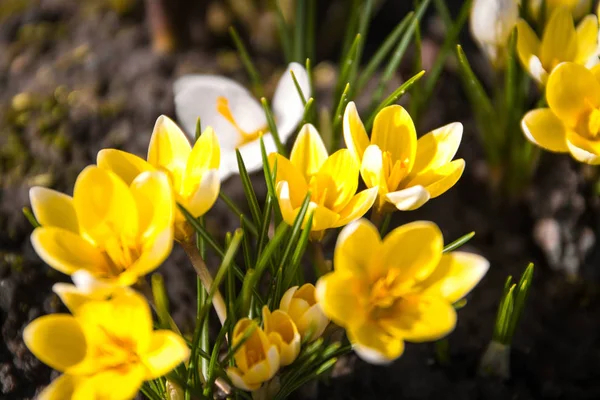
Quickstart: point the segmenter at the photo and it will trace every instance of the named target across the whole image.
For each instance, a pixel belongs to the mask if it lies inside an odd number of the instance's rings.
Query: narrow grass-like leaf
[[[306,0],[300,0],[296,2],[296,8],[294,18],[294,35],[293,39],[294,47],[294,61],[301,62],[305,57],[305,26],[306,10],[305,12],[306,4]]]
[[[195,133],[195,137],[194,144],[200,137],[202,132],[201,127],[201,120],[199,116],[196,121]]]
[[[281,155],[287,156],[286,149],[281,141],[273,115],[270,107],[266,98],[262,97],[261,102],[267,121],[270,132],[273,137],[278,153],[283,154]]]
[[[267,196],[263,213],[263,220],[260,226],[260,233],[258,237],[257,252],[257,257],[261,256],[262,251],[269,240],[268,236],[269,226],[271,222],[271,216],[274,202],[273,197]]]
[[[233,201],[233,200],[226,195],[223,191],[220,191],[219,196],[232,212],[239,218],[243,216],[242,212]],[[243,228],[252,234],[257,237],[258,233],[256,226],[252,222],[247,219],[244,219],[243,222],[244,223]]]
[[[382,44],[363,70],[358,78],[357,83],[353,92],[354,95],[358,94],[368,82],[384,60],[400,37],[407,28],[409,24],[414,17],[414,12],[409,12],[386,38]]]
[[[301,88],[293,70],[290,70],[290,73],[295,86],[297,92],[299,97],[301,100],[303,105],[306,106],[307,101],[305,96]]]
[[[306,34],[305,57],[312,59],[316,59],[316,54],[315,50],[316,40],[315,41],[316,33],[316,19],[317,9],[316,0],[308,0],[307,14],[306,29]]]
[[[348,95],[350,88],[349,82],[345,87],[341,95],[340,95],[333,119],[331,134],[332,138],[331,145],[328,152],[332,153],[339,147],[341,140],[341,125],[343,118],[343,113],[347,103],[348,103]]]
[[[314,113],[312,112],[314,108],[313,106],[314,104],[314,98],[310,97],[305,105],[302,122],[301,121],[301,125],[303,125],[307,123],[312,123],[312,116]]]
[[[517,285],[514,303],[514,306],[510,322],[507,333],[507,337],[508,343],[511,343],[517,326],[520,320],[529,292],[532,281],[534,269],[534,264],[530,263],[522,275],[520,280]]]
[[[422,71],[415,75],[405,82],[376,107],[365,124],[365,128],[370,132],[375,117],[380,110],[394,103],[411,88],[413,84],[419,80],[425,73],[425,71]]]
[[[288,64],[292,61],[292,43],[291,39],[290,30],[282,12],[279,2],[281,0],[274,0],[274,3],[276,11],[277,23],[279,34],[280,41],[284,52],[285,59]]]
[[[241,338],[239,342],[229,349],[226,355],[220,363],[225,368],[227,363],[233,358],[235,354],[245,343],[255,331],[257,326],[255,325],[251,325],[245,329]],[[233,340],[233,338],[230,339]]]
[[[350,70],[346,79],[346,82],[356,82],[356,80],[364,46],[365,41],[366,43],[368,29],[370,20],[372,15],[373,4],[373,0],[366,0],[363,4],[359,21],[359,26],[358,33],[361,38],[358,43],[353,59],[352,65],[350,66]],[[353,93],[351,93],[349,98],[353,98]]]
[[[22,210],[23,213],[26,218],[32,226],[33,228],[37,228],[41,226],[41,225],[37,220],[34,215],[32,211],[29,207],[23,207]]]
[[[446,245],[443,249],[444,253],[452,251],[462,246],[472,239],[475,235],[475,232],[473,231]]]
[[[349,75],[356,59],[357,53],[361,39],[361,35],[357,33],[348,54],[344,61],[340,66],[340,74],[337,81],[336,88],[334,94],[334,98],[337,98],[344,88],[348,82]]]
[[[160,273],[154,273],[151,277],[151,281],[152,293],[154,301],[156,312],[158,316],[161,329],[170,329],[170,322],[172,319],[169,312],[169,305],[168,296],[164,285],[164,281]]]
[[[291,286],[293,280],[296,276],[296,273],[300,265],[301,259],[306,250],[307,245],[309,241],[313,218],[313,212],[309,212],[306,224],[301,234],[291,259],[289,265],[286,270],[286,274],[283,286],[287,288]]]
[[[219,332],[215,341],[211,354],[211,358],[209,362],[209,377],[203,391],[204,396],[208,398],[213,398],[213,386],[218,374],[217,373],[218,360],[220,353],[220,349],[222,345],[225,340],[226,335],[228,331],[228,327],[224,326]],[[229,325],[229,321],[227,321],[225,325]]]
[[[236,156],[241,180],[243,185],[244,193],[248,203],[254,224],[258,224],[262,220],[262,216],[260,211],[260,207],[251,181],[244,162],[238,149],[236,149]]]
[[[230,27],[229,32],[236,47],[252,83],[253,88],[255,93],[258,97],[262,97],[264,95],[264,91],[260,77],[251,59],[247,50],[240,37],[238,33],[234,27]]]

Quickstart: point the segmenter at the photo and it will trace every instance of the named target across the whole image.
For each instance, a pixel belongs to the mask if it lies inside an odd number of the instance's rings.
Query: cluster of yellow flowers
[[[310,123],[301,127],[289,159],[273,151],[268,157],[270,167],[276,169],[276,192],[284,221],[292,226],[307,195],[310,199],[307,221],[312,215],[311,240],[320,241],[327,229],[346,226],[339,235],[333,260],[334,270],[321,277],[315,286],[309,283],[287,289],[277,309],[262,308],[262,323],[246,317],[237,320],[231,339],[235,363],[226,372],[234,387],[254,392],[297,358],[303,345],[322,336],[331,319],[345,330],[358,355],[373,363],[390,362],[402,354],[405,341],[419,342],[439,339],[453,330],[457,318],[452,304],[466,295],[486,273],[489,263],[481,256],[460,252],[443,254],[443,237],[436,224],[421,221],[398,227],[382,240],[376,227],[360,217],[373,207],[373,220],[395,210],[413,210],[447,191],[458,181],[465,167],[464,159],[453,160],[461,140],[462,124],[453,123],[437,129],[418,139],[413,121],[405,109],[396,105],[383,108],[376,116],[370,140],[354,104],[350,102],[343,115],[343,132],[347,147],[329,155],[317,130]],[[149,302],[130,288],[165,261],[176,241],[186,248],[194,245],[194,230],[176,204],[181,205],[197,219],[211,209],[220,191],[220,148],[215,131],[207,127],[192,146],[180,127],[163,115],[157,120],[150,142],[147,159],[109,148],[99,152],[96,165],[86,167],[76,180],[73,197],[40,187],[31,188],[30,196],[33,210],[40,225],[30,237],[38,255],[52,267],[71,276],[75,284],[56,284],[54,289],[73,315],[60,314],[42,317],[32,322],[25,331],[25,341],[37,358],[65,373],[40,396],[44,398],[100,398],[127,399],[133,397],[143,381],[164,375],[189,357],[189,347],[179,335],[170,331],[153,331]],[[227,319],[226,308],[218,291],[212,300],[223,325]],[[197,271],[207,291],[213,282],[208,271]],[[367,188],[357,193],[360,175]],[[260,139],[260,135],[243,143],[247,146]]]

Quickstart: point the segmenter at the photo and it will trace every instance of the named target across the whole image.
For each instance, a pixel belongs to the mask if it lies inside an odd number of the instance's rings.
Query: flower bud
[[[329,323],[329,321],[317,303],[315,293],[315,287],[311,284],[306,284],[301,287],[295,286],[288,289],[282,298],[280,304],[280,310],[286,312],[294,322],[303,340],[314,340],[320,337]]]
[[[262,311],[263,315],[263,322],[264,330],[272,344],[277,345],[280,355],[280,362],[281,366],[286,366],[291,364],[299,354],[301,345],[301,337],[295,324],[287,313],[280,310],[270,311],[267,306],[264,306]]]

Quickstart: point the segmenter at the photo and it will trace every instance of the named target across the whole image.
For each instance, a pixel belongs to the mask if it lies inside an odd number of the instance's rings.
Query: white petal
[[[84,293],[88,294],[98,290],[106,289],[107,290],[111,288],[111,285],[97,279],[92,275],[89,271],[81,269],[73,273],[71,277],[74,284],[77,289]]]
[[[385,356],[376,350],[359,344],[354,344],[353,347],[354,352],[363,360],[370,364],[377,365],[387,365],[391,364],[394,360],[387,359]]]
[[[302,119],[304,111],[304,106],[298,92],[291,75],[292,70],[306,101],[312,96],[308,74],[304,67],[300,63],[291,62],[281,78],[276,89],[272,102],[272,106],[275,117],[280,138],[284,142],[293,134],[295,129]]]
[[[239,143],[241,136],[234,126],[217,111],[217,101],[218,97],[224,97],[228,100],[231,112],[236,122],[240,128],[248,132],[263,129],[266,125],[266,118],[261,106],[248,90],[233,80],[221,76],[207,75],[187,75],[176,80],[174,84],[175,103],[177,118],[187,135],[193,139],[195,135],[197,117],[200,117],[202,129],[211,126],[217,134],[222,150],[229,148],[234,149]]]
[[[262,169],[263,165],[262,155],[261,151],[260,140],[255,140],[244,145],[239,148],[243,161],[248,172],[251,173]],[[277,152],[277,148],[273,136],[269,133],[262,136],[264,143],[267,155],[274,152]],[[237,164],[237,160],[232,168],[233,173],[239,173]]]
[[[386,195],[386,199],[390,202],[395,205],[397,209],[405,211],[406,210],[413,210],[419,207],[429,200],[431,194],[422,186],[418,185],[394,192],[391,192]]]

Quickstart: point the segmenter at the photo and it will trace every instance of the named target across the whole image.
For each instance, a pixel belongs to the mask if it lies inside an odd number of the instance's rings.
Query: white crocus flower
[[[262,161],[259,138],[262,134],[267,154],[277,151],[274,139],[269,130],[266,117],[261,105],[246,88],[226,77],[211,75],[187,75],[175,80],[174,87],[176,114],[181,126],[190,138],[194,139],[197,118],[200,118],[202,126],[211,126],[217,134],[221,147],[220,178],[224,180],[231,175],[238,173],[235,149],[239,149],[248,173],[262,169]],[[284,143],[291,136],[303,117],[304,107],[291,74],[293,72],[306,100],[311,96],[308,74],[302,65],[292,62],[288,67],[278,83],[271,106],[280,139]]]

